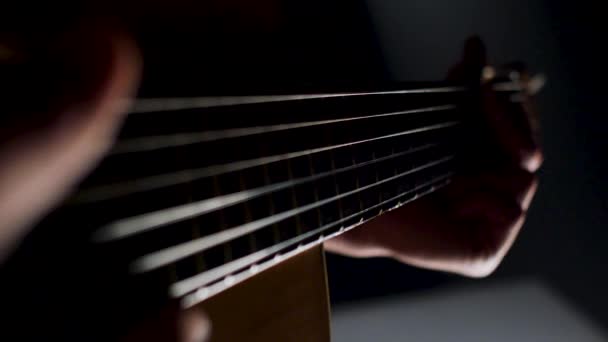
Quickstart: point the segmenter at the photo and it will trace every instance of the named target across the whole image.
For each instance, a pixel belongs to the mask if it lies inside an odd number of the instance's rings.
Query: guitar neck
[[[192,305],[291,255],[359,225],[374,217],[432,192],[448,184],[455,170],[458,137],[461,133],[462,120],[471,92],[465,88],[438,83],[397,88],[272,96],[268,95],[141,100],[129,116],[117,144],[100,166],[82,185],[65,207],[65,212],[83,217],[94,232],[92,238],[103,248],[110,249],[128,258],[131,272],[146,277],[164,278],[173,297],[183,298],[186,306]]]

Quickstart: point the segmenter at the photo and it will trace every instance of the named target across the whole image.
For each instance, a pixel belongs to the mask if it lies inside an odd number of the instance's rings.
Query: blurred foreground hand
[[[127,36],[117,31],[98,29],[77,29],[54,42],[50,68],[66,70],[64,75],[57,75],[60,80],[48,80],[51,85],[64,84],[66,89],[46,89],[50,93],[57,94],[57,99],[48,104],[47,112],[27,115],[34,122],[20,122],[13,127],[3,128],[2,144],[0,144],[0,263],[31,227],[69,192],[96,164],[112,144],[128,104],[128,100],[135,92],[139,78],[140,66],[138,52]],[[23,106],[44,101],[45,94],[23,94]],[[41,79],[29,81],[35,84],[48,81]],[[15,116],[14,113],[2,113],[3,117]],[[41,98],[26,98],[37,95]],[[11,50],[9,45],[4,51]]]

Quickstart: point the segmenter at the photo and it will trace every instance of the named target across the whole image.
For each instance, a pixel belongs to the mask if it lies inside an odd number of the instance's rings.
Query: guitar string
[[[412,89],[386,91],[364,92],[319,93],[315,94],[266,95],[240,96],[193,97],[189,98],[157,98],[139,99],[134,103],[130,112],[132,114],[157,112],[218,107],[241,105],[282,102],[304,100],[350,97],[409,94],[445,93],[462,92],[467,91],[468,87],[456,86]]]
[[[448,121],[440,123],[407,130],[382,136],[350,142],[316,148],[297,151],[245,160],[194,169],[190,169],[126,181],[84,189],[77,193],[71,201],[72,204],[78,204],[94,202],[106,200],[134,193],[146,191],[191,182],[200,179],[242,170],[308,155],[371,142],[424,132],[432,131],[456,126],[460,123],[456,121]]]
[[[345,197],[367,190],[403,177],[447,162],[453,159],[453,155],[448,155],[436,160],[395,175],[341,194],[336,195],[313,203],[289,210],[270,216],[230,228],[203,237],[147,254],[134,260],[130,267],[134,272],[139,273],[146,272],[176,261],[245,235],[252,233],[265,227],[274,224],[312,209],[318,208],[326,204],[335,202]]]
[[[172,285],[171,290],[174,296],[181,296],[196,289],[208,283],[213,280],[211,277],[215,276],[216,280],[252,263],[271,255],[289,246],[319,233],[344,221],[344,218],[331,225],[326,225],[318,229],[296,238],[298,240],[289,240],[280,245],[276,245],[268,249],[256,253],[245,258],[240,259],[227,265],[223,265],[223,268],[214,270],[216,272],[212,274],[204,273],[198,277],[190,278]],[[387,202],[396,200],[396,197],[402,197],[405,193],[382,202],[379,206]],[[378,206],[371,207],[359,213],[360,215]],[[232,131],[237,135],[245,132]],[[257,134],[253,131],[248,131],[254,134]],[[251,257],[256,258],[256,260],[252,260]],[[352,218],[353,214],[347,218]],[[415,188],[420,189],[420,186]],[[290,129],[286,127],[283,129]],[[230,134],[226,134],[228,137]]]
[[[450,178],[453,173],[446,173],[446,174],[436,177],[409,190],[348,216],[332,222],[298,236],[286,240],[272,246],[226,263],[222,265],[188,278],[184,279],[172,284],[169,289],[170,295],[174,297],[180,297],[201,287],[225,277],[239,270],[252,265],[261,260],[276,254],[283,250],[324,232],[341,224],[349,221],[370,211],[374,210],[410,194],[414,194],[421,189],[429,187],[433,187],[430,192],[440,188],[437,184]],[[395,208],[414,200],[418,197],[414,196],[413,198],[399,203]]]
[[[201,216],[214,211],[284,189],[307,183],[374,164],[393,159],[439,146],[438,144],[434,143],[410,148],[406,150],[352,165],[333,170],[263,186],[256,188],[231,193],[177,206],[117,220],[101,228],[94,233],[93,240],[97,242],[102,242],[120,239],[195,217]]]
[[[178,98],[149,98],[137,99],[133,104],[129,114],[151,113],[157,112],[207,108],[230,106],[280,102],[319,99],[387,95],[412,94],[452,93],[469,91],[469,87],[459,86],[446,86],[444,87],[431,87],[415,89],[407,89],[388,91],[364,92],[323,93],[313,94],[306,94],[243,96],[222,96],[200,97]],[[524,90],[523,86],[517,82],[498,82],[491,85],[495,92],[518,92]]]
[[[297,248],[275,254],[273,258],[267,258],[261,262],[256,263],[251,265],[248,270],[241,270],[227,276],[221,281],[212,282],[205,286],[203,286],[181,298],[180,303],[183,308],[188,308],[199,303],[204,300],[245,280],[258,273],[266,270],[280,262],[298,254],[323,242],[367,222],[382,213],[383,209],[381,208],[379,214],[367,219],[361,218],[358,222],[332,233],[325,235],[320,235],[318,239],[298,244]],[[439,183],[434,185],[429,190],[414,194],[414,198],[409,201],[412,201],[430,194],[452,182],[449,177],[444,184]],[[398,203],[394,206],[385,211],[390,211],[399,207],[405,203]]]
[[[287,123],[265,126],[258,126],[250,127],[188,133],[165,135],[149,136],[120,141],[113,150],[109,154],[120,154],[150,151],[165,148],[183,146],[206,142],[216,141],[223,139],[235,138],[268,133],[323,125],[378,118],[430,112],[445,111],[456,109],[456,105],[451,104],[447,105],[436,106],[362,116],[327,120],[291,123]]]
[[[223,165],[229,167],[221,171],[222,165],[217,166],[217,170],[212,167],[197,169],[185,170],[163,175],[153,176],[133,181],[120,182],[114,184],[98,186],[88,189],[83,189],[71,199],[71,203],[75,204],[101,201],[134,193],[178,184],[184,182],[190,182],[207,176],[206,172],[211,176],[256,166],[255,160],[241,161],[241,165]],[[521,86],[512,82],[507,82],[503,84],[495,84],[494,87],[500,91],[515,91],[520,90]],[[295,158],[294,156],[284,155],[283,159],[279,156],[267,157],[271,160],[258,160],[262,165],[285,159]],[[307,154],[320,153],[320,149],[315,151],[301,151]],[[358,93],[352,96],[367,95],[371,93]],[[253,165],[245,165],[250,161],[254,161]],[[279,160],[272,160],[273,157],[279,157]],[[413,91],[419,91],[424,92],[427,91],[418,89]],[[232,170],[230,166],[236,167]],[[324,94],[327,95],[337,95],[335,94]],[[343,146],[335,146],[338,148]]]

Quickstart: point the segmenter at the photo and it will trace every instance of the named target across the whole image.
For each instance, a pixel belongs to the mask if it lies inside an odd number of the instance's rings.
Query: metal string
[[[284,189],[311,182],[330,176],[335,175],[417,152],[422,151],[438,146],[437,144],[425,144],[383,157],[320,173],[255,188],[218,196],[198,201],[122,219],[113,222],[101,228],[94,234],[93,239],[98,242],[108,241],[125,238],[133,235],[149,231],[164,226],[202,215],[264,195]]]
[[[456,121],[449,121],[441,123],[417,128],[377,137],[351,142],[281,154],[263,157],[194,169],[190,169],[159,175],[94,187],[82,190],[72,199],[72,203],[76,204],[100,201],[119,197],[134,193],[146,191],[190,182],[207,177],[216,176],[227,173],[237,171],[304,156],[351,146],[397,137],[447,128],[455,126],[460,123]]]
[[[392,197],[377,204],[345,217],[300,235],[281,242],[272,246],[250,254],[189,278],[181,280],[171,285],[169,289],[170,295],[174,297],[181,297],[201,287],[225,277],[239,270],[252,265],[261,260],[276,254],[285,249],[293,246],[346,222],[385,205],[398,200],[405,196],[416,192],[427,187],[432,186],[430,193],[440,187],[435,184],[450,178],[453,173],[447,173],[429,181],[419,185],[414,188]],[[422,195],[418,194],[407,201],[399,202],[393,209],[416,199]]]
[[[395,175],[341,194],[336,195],[316,202],[243,224],[171,247],[145,255],[135,260],[131,265],[131,269],[135,272],[139,273],[149,271],[211,248],[220,244],[233,240],[245,235],[250,234],[265,227],[282,221],[305,212],[339,200],[343,198],[377,186],[449,161],[453,159],[452,154],[439,159]]]
[[[150,151],[165,148],[182,146],[225,139],[242,137],[273,132],[331,124],[361,120],[421,113],[452,110],[458,108],[455,104],[443,105],[399,111],[354,117],[326,120],[280,124],[265,126],[260,126],[207,131],[192,133],[186,133],[166,135],[149,136],[120,141],[115,148],[112,149],[111,154],[120,154]]]
[[[206,108],[254,104],[319,99],[387,95],[414,94],[463,92],[468,90],[468,87],[454,86],[445,86],[447,87],[425,88],[386,91],[364,92],[349,92],[306,94],[243,96],[192,97],[190,98],[161,98],[137,99],[129,113],[144,113]]]
[[[452,93],[469,91],[469,88],[464,86],[440,86],[438,87],[430,87],[415,89],[407,89],[387,91],[363,92],[348,92],[305,94],[273,95],[235,96],[198,97],[180,98],[159,98],[137,99],[129,112],[133,114],[193,109],[243,105],[318,99],[387,95],[416,94]],[[498,92],[517,92],[527,90],[519,82],[513,81],[508,82],[497,82],[492,85],[493,89]]]

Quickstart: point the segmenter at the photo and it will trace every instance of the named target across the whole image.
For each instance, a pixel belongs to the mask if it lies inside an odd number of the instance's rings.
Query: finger
[[[524,105],[509,101],[505,98],[500,96],[491,89],[491,85],[485,84],[482,90],[482,109],[486,123],[493,134],[493,138],[498,145],[509,160],[519,166],[531,172],[535,172],[540,166],[542,162],[542,154],[535,138],[536,134],[533,130],[530,119],[530,106]]]
[[[538,178],[534,173],[521,169],[509,169],[500,171],[487,173],[481,176],[479,180],[482,188],[495,193],[506,198],[511,198],[517,203],[524,212],[528,209],[535,194],[538,186]]]
[[[454,271],[463,275],[474,277],[485,277],[492,273],[500,264],[515,241],[525,221],[525,215],[522,213],[516,216],[517,211],[512,211],[510,215],[489,215],[473,215],[469,221],[465,221],[460,225],[467,228],[469,240],[463,251],[464,258],[452,265]],[[496,209],[490,212],[497,213]]]
[[[67,101],[67,95],[62,106],[52,107],[52,115],[41,113],[55,119],[49,125],[35,126],[26,131],[20,131],[13,136],[10,141],[0,148],[0,160],[3,166],[0,171],[0,259],[8,252],[9,248],[25,232],[24,228],[32,225],[71,189],[97,161],[110,146],[121,122],[122,116],[127,104],[125,100],[131,96],[135,89],[139,73],[139,63],[133,43],[123,34],[111,31],[98,30],[93,33],[79,37],[85,41],[74,40],[70,43],[89,51],[89,55],[79,55],[83,66],[80,72],[86,74],[88,70],[96,70],[93,84],[82,85],[88,89],[85,96]],[[63,89],[69,94],[85,94],[71,89]]]
[[[473,221],[479,220],[485,222],[491,222],[499,226],[501,222],[510,222],[515,218],[521,216],[524,212],[520,205],[512,198],[503,196],[496,192],[484,190],[473,192],[454,205],[449,215],[456,220]],[[484,232],[491,232],[487,230]]]
[[[434,267],[442,267],[440,269],[475,277],[481,277],[489,275],[500,263],[515,240],[523,223],[524,212],[517,203],[508,198],[501,197],[495,193],[486,191],[480,191],[471,194],[460,202],[448,216],[452,218],[453,226],[453,233],[447,234],[449,245],[442,247],[451,254],[438,254],[439,258],[435,259]]]
[[[504,199],[490,192],[480,192],[461,205],[461,212],[447,211],[438,215],[435,207],[429,205],[430,197],[426,197],[398,210],[391,211],[375,219],[358,229],[352,230],[336,239],[326,242],[327,247],[335,252],[358,257],[381,256],[388,256],[418,267],[456,273],[468,276],[479,277],[487,276],[496,268],[514,241],[523,223],[524,215],[518,204]]]
[[[467,198],[472,192],[483,191],[493,192],[500,196],[511,199],[515,202],[519,204],[522,210],[526,211],[529,207],[538,185],[538,177],[533,173],[523,169],[506,166],[505,167],[493,170],[485,170],[480,173],[465,175],[460,175],[453,184],[452,188],[445,192],[445,195],[451,203],[459,203],[463,198]]]
[[[521,227],[517,222],[522,221],[526,212],[511,198],[502,196],[498,193],[487,191],[478,191],[470,194],[467,198],[461,200],[453,209],[451,215],[456,222],[460,222],[463,237],[468,240],[469,246],[464,248],[465,256],[468,252],[468,259],[473,260],[478,259],[478,262],[487,262],[486,268],[493,265],[494,269],[502,259],[512,244]]]
[[[466,82],[472,84],[476,84],[480,81],[481,71],[487,64],[486,47],[480,37],[476,36],[472,36],[467,39],[464,44],[462,57],[461,61],[450,70],[447,77],[448,81]]]

